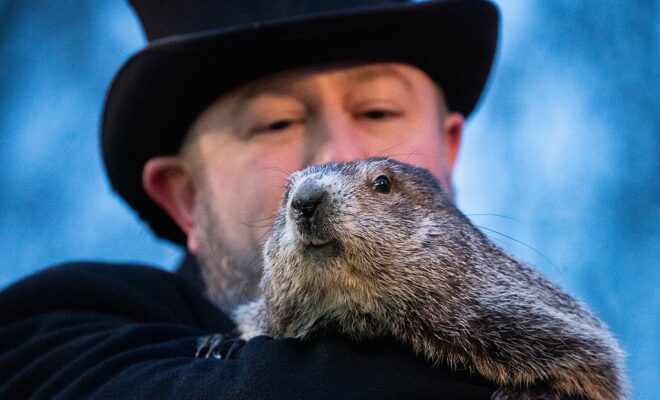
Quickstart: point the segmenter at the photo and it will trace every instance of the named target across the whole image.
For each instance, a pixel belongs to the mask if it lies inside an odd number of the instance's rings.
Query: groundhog
[[[234,317],[243,339],[247,340],[257,335],[306,339],[321,331],[333,330],[359,340],[380,336],[391,336],[411,346],[413,350],[433,363],[465,368],[494,382],[501,388],[493,397],[499,399],[549,399],[572,395],[598,400],[620,399],[624,397],[621,351],[606,326],[577,301],[536,271],[516,260],[494,244],[470,223],[428,171],[384,158],[363,161],[327,164],[308,168],[291,176],[270,236],[264,247],[264,269],[260,299],[237,308]]]

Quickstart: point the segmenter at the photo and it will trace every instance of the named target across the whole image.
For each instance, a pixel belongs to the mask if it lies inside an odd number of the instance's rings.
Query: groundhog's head
[[[341,318],[347,315],[367,315],[374,312],[383,312],[390,300],[400,305],[401,297],[408,296],[401,290],[413,290],[421,285],[436,285],[429,270],[431,264],[437,264],[439,237],[448,226],[456,227],[457,213],[450,200],[433,176],[426,170],[384,158],[375,158],[370,160],[345,163],[335,163],[312,167],[292,175],[285,193],[274,228],[265,247],[264,293],[273,303],[284,302],[290,310],[292,302],[298,304],[301,312],[325,314],[321,318]],[[428,292],[428,288],[420,288],[419,292]]]

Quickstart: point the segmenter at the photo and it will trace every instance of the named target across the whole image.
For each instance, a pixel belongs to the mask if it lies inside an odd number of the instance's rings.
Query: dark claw
[[[197,343],[197,349],[195,354],[195,358],[207,358],[212,357],[216,359],[223,359],[220,348],[224,340],[224,336],[221,334],[214,334],[212,335],[206,336],[198,338]]]
[[[220,334],[215,334],[198,338],[197,343],[197,347],[195,355],[196,359],[213,358],[218,360],[223,359],[231,359],[236,357],[240,349],[245,342],[239,339]]]

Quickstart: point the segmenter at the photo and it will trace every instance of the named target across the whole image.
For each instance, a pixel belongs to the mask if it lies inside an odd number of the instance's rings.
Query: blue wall
[[[634,399],[652,399],[660,372],[660,150],[660,47],[660,11],[658,2],[601,0],[499,1],[503,16],[502,41],[494,74],[480,108],[468,125],[456,176],[459,206],[498,243],[537,267],[590,305],[610,326],[627,351]],[[121,1],[0,1],[0,249],[0,288],[46,265],[76,259],[144,261],[172,269],[180,257],[179,249],[157,239],[111,191],[100,162],[98,131],[104,93],[116,69],[144,42],[133,15]]]

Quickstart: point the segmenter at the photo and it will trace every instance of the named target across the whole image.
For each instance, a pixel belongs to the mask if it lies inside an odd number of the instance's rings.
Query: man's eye
[[[290,128],[299,123],[303,122],[303,120],[291,119],[284,119],[278,120],[256,127],[253,132],[258,134],[262,133],[266,133],[279,132],[284,131]]]
[[[265,129],[275,131],[283,130],[289,127],[293,124],[293,120],[281,120],[268,124],[265,128]]]
[[[360,117],[371,120],[379,120],[396,117],[401,115],[402,113],[398,111],[386,109],[373,109],[362,113]]]

